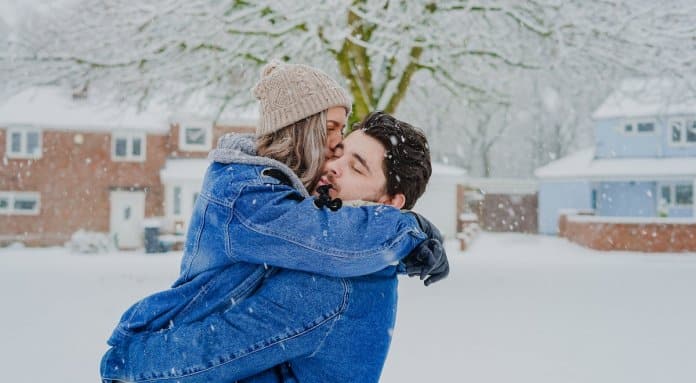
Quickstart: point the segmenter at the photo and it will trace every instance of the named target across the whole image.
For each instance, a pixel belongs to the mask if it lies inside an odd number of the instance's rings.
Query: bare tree
[[[551,67],[560,72],[595,73],[618,67],[641,73],[690,73],[694,60],[694,2],[685,0],[656,3],[646,0],[628,2],[535,0],[463,1],[442,2],[422,1],[296,1],[290,2],[262,1],[161,0],[147,3],[119,0],[84,0],[66,12],[55,12],[20,31],[21,40],[0,54],[6,85],[17,87],[58,82],[76,84],[104,82],[121,97],[136,98],[145,103],[153,97],[183,98],[202,90],[214,96],[216,109],[251,101],[248,90],[256,79],[259,67],[271,58],[310,63],[342,77],[354,97],[356,119],[377,108],[394,113],[410,89],[424,86],[445,88],[451,97],[461,100],[506,100],[514,80],[514,76]]]

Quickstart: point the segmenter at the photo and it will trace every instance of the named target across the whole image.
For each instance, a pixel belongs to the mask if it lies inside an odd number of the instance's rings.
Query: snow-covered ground
[[[556,238],[514,234],[482,234],[468,252],[458,253],[455,241],[449,244],[452,272],[449,279],[426,289],[416,280],[401,280],[399,315],[392,346],[382,382],[528,382],[532,383],[605,382],[692,382],[696,381],[696,255],[646,255],[634,253],[603,253],[585,249]],[[15,383],[44,381],[78,383],[98,381],[98,361],[106,349],[105,340],[122,311],[139,297],[167,287],[177,275],[180,254],[150,255],[126,252],[99,256],[71,255],[64,249],[0,249],[0,288],[3,297],[0,318],[0,356],[2,381]]]

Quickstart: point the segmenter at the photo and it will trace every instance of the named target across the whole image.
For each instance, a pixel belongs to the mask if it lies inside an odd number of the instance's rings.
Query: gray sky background
[[[29,10],[46,11],[64,6],[70,0],[0,0],[0,16],[11,28],[15,24],[25,11]]]

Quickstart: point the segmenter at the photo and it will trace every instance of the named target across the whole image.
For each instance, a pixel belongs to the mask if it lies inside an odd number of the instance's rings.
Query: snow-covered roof
[[[432,162],[432,171],[433,175],[455,177],[465,177],[467,173],[466,169],[461,168],[459,167],[437,162]]]
[[[465,185],[471,187],[480,189],[486,193],[493,194],[532,194],[536,192],[538,188],[538,182],[533,179],[507,178],[473,178],[466,181]]]
[[[625,79],[595,111],[592,117],[596,119],[612,118],[660,116],[679,114],[696,114],[696,95],[688,91],[684,84],[672,79]]]
[[[558,179],[563,180],[578,179],[601,180],[647,180],[666,179],[678,177],[696,177],[696,157],[643,158],[628,158],[594,159],[594,148],[588,148],[565,157],[536,169],[535,174],[539,179],[550,180]]]
[[[211,120],[216,119],[218,125],[235,126],[256,126],[259,117],[258,102],[244,107],[227,107],[221,114],[219,111],[220,100],[213,97],[203,92],[197,92],[188,98],[184,104],[176,106],[176,111],[170,114],[169,122],[179,122],[191,120]]]
[[[162,110],[150,110],[139,112],[133,107],[123,107],[93,102],[88,99],[74,99],[70,91],[60,87],[35,87],[23,91],[11,97],[0,105],[0,126],[29,125],[44,129],[90,130],[89,131],[132,129],[160,132],[165,132],[169,130],[169,124],[167,120],[167,112]]]
[[[191,97],[182,105],[169,107],[161,103],[152,103],[143,111],[138,111],[136,108],[98,101],[98,97],[83,99],[74,99],[69,89],[51,86],[30,88],[10,97],[4,102],[0,101],[0,126],[31,126],[47,129],[101,131],[136,129],[155,132],[168,132],[170,123],[193,121],[211,121],[217,116],[217,124],[229,126],[255,126],[258,120],[258,108],[256,104],[241,108],[228,108],[218,116],[218,112],[215,108],[216,102],[212,102],[205,94],[200,93]]]
[[[166,160],[165,165],[160,171],[160,177],[163,183],[180,182],[202,182],[203,179],[210,162],[207,158],[170,158]]]
[[[611,223],[622,224],[696,224],[696,218],[692,217],[639,217],[617,216],[606,216],[584,215],[571,215],[567,216],[568,221],[579,222]]]

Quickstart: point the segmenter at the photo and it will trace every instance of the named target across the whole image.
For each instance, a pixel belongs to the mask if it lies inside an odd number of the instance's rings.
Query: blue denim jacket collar
[[[226,164],[235,163],[240,164],[268,166],[280,170],[292,182],[291,186],[305,197],[310,196],[303,184],[297,176],[289,167],[282,163],[273,159],[265,157],[257,156],[255,139],[253,135],[249,134],[230,133],[221,137],[218,141],[217,147],[209,153],[208,159],[214,162]]]

